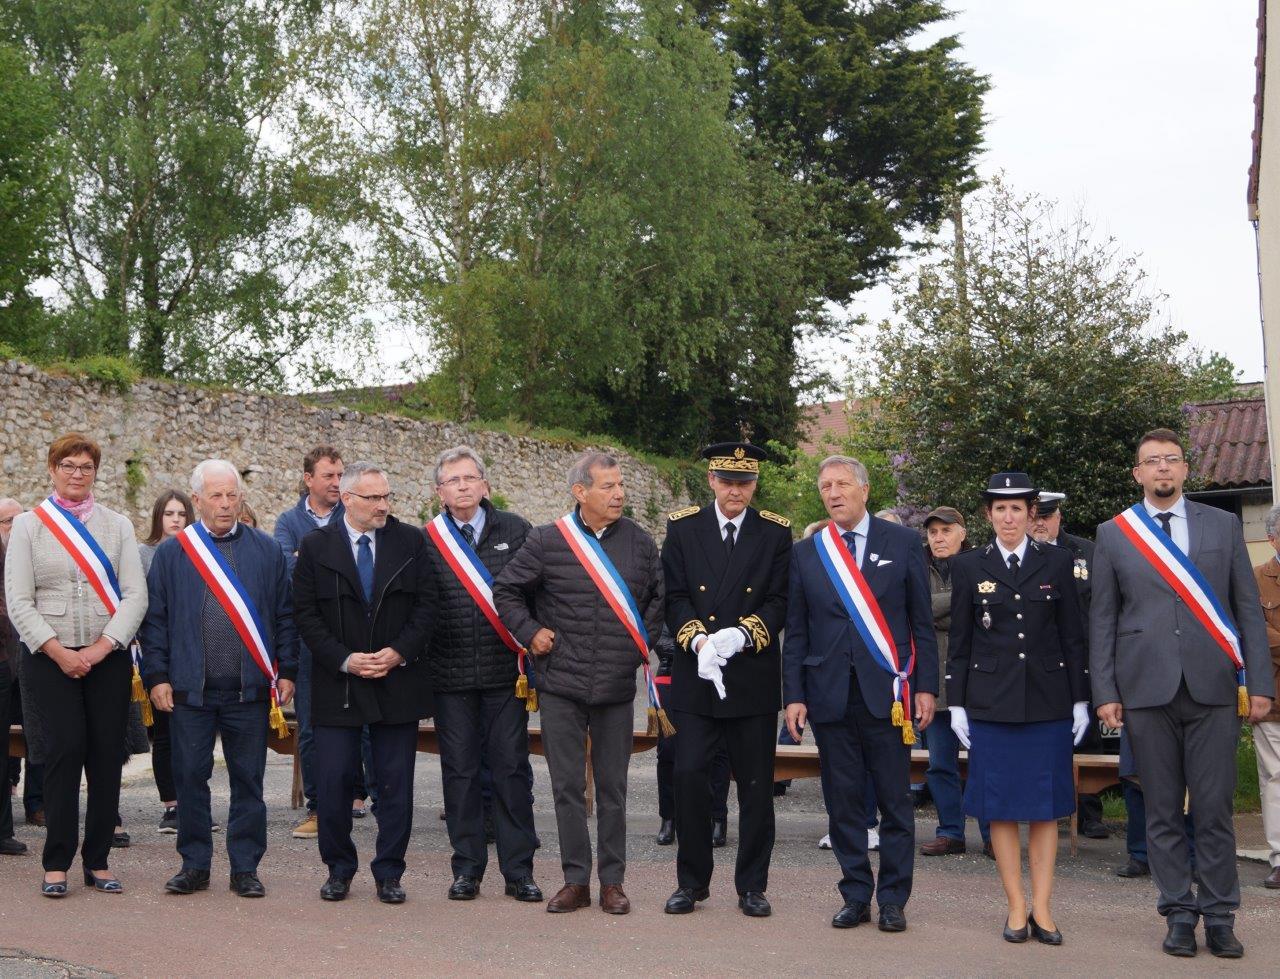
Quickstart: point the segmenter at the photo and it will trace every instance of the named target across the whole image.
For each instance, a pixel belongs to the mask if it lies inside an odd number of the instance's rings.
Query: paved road
[[[828,925],[838,904],[834,858],[814,845],[825,824],[816,780],[801,782],[778,804],[778,837],[769,892],[776,913],[768,920],[745,919],[736,909],[732,883],[733,844],[719,852],[711,899],[694,914],[674,919],[660,910],[673,885],[673,849],[654,846],[656,791],[652,753],[637,756],[632,766],[627,890],[636,909],[629,917],[608,917],[595,908],[557,917],[502,897],[495,861],[477,902],[448,902],[443,895],[450,879],[436,758],[419,755],[416,825],[405,884],[410,900],[400,908],[379,905],[368,875],[358,877],[352,897],[343,904],[323,904],[315,894],[325,875],[312,841],[292,840],[289,831],[297,815],[287,808],[290,760],[271,755],[267,771],[270,849],[261,870],[270,895],[261,901],[240,900],[227,891],[225,853],[215,849],[214,884],[209,892],[184,898],[163,895],[160,885],[177,867],[173,837],[154,832],[158,809],[146,757],[131,763],[122,808],[135,845],[112,858],[128,893],[114,898],[74,886],[70,898],[56,903],[38,896],[39,857],[0,858],[0,976],[75,974],[8,957],[11,949],[125,976],[279,976],[512,974],[545,975],[967,975],[1018,976],[1064,974],[1146,976],[1211,972],[1270,973],[1280,952],[1280,894],[1261,889],[1259,864],[1241,863],[1245,905],[1237,931],[1249,950],[1244,963],[1223,963],[1203,953],[1193,964],[1169,959],[1157,950],[1163,934],[1150,881],[1120,881],[1110,871],[1122,858],[1122,840],[1083,841],[1079,858],[1068,858],[1064,834],[1055,911],[1067,941],[1064,948],[1002,943],[1003,903],[993,863],[976,855],[918,859],[907,933],[886,935],[869,926],[839,932]],[[535,872],[548,896],[560,880],[549,785],[543,760],[535,759],[537,818],[544,843]],[[376,824],[370,818],[356,825],[362,857],[370,852]],[[226,816],[225,771],[214,773],[216,811]],[[19,825],[19,837],[37,851],[42,831]],[[933,823],[923,815],[916,826],[919,838],[932,837]]]

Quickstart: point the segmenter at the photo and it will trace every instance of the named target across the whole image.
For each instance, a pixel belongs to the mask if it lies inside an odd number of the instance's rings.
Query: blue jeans
[[[949,712],[943,709],[937,713],[934,720],[924,732],[929,759],[926,781],[938,813],[938,824],[935,835],[961,841],[965,840],[965,818],[963,810],[963,794],[959,768],[960,742],[951,728]],[[979,827],[984,844],[990,840],[989,823],[979,820]]]
[[[225,833],[231,873],[255,872],[266,848],[266,808],[263,797],[268,727],[266,701],[240,703],[238,692],[208,690],[203,707],[175,704],[170,726],[173,770],[178,802],[177,848],[184,869],[208,870],[211,866],[212,844],[209,780],[212,774],[215,736],[221,737],[230,785],[230,807]]]

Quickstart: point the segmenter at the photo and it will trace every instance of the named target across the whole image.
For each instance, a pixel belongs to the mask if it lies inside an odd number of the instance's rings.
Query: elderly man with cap
[[[1031,536],[1038,542],[1062,547],[1071,552],[1074,562],[1073,573],[1076,592],[1079,598],[1087,640],[1091,590],[1090,572],[1095,544],[1091,541],[1065,532],[1061,505],[1067,498],[1065,493],[1042,490],[1039,495],[1035,514],[1031,527]],[[1080,794],[1077,801],[1077,827],[1082,835],[1095,839],[1105,839],[1110,835],[1102,821],[1103,809],[1100,798],[1093,794]],[[1103,750],[1100,728],[1097,724],[1092,724],[1076,751],[1083,753],[1097,753]]]
[[[925,739],[930,758],[926,781],[938,815],[935,839],[921,846],[920,851],[925,857],[966,853],[965,820],[959,764],[960,744],[950,726],[945,691],[940,691],[937,703],[938,721],[930,727]],[[941,505],[928,514],[923,525],[935,630],[941,673],[945,673],[951,615],[951,568],[953,559],[964,550],[970,549],[964,517],[954,508]],[[994,857],[990,847],[989,824],[981,819],[979,824],[984,844],[984,854]]]
[[[764,451],[748,443],[728,442],[712,445],[703,451],[714,501],[709,507],[689,507],[671,514],[662,553],[668,626],[678,642],[668,700],[676,730],[675,784],[678,887],[664,906],[667,913],[684,915],[708,897],[713,869],[711,771],[719,744],[724,743],[737,784],[740,814],[735,880],[739,906],[746,916],[765,917],[772,913],[765,892],[774,836],[773,779],[777,714],[780,708],[781,663],[777,639],[785,620],[791,540],[788,519],[751,507]]]

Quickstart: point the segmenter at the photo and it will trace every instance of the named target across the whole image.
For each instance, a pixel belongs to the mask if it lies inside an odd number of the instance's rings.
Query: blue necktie
[[[841,534],[846,543],[853,559],[855,566],[858,566],[857,541],[857,534],[852,531]]]
[[[466,523],[461,526],[461,532],[468,544],[474,546],[475,540],[475,529],[471,524]]]
[[[374,562],[372,554],[370,538],[363,533],[357,540],[358,549],[357,558],[357,569],[366,604],[372,604],[374,574]]]

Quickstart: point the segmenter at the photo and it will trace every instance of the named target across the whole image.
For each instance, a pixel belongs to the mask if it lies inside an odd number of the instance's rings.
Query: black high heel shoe
[[[1027,922],[1019,929],[1012,929],[1007,918],[1003,931],[1003,938],[1006,942],[1015,943],[1024,943],[1029,939],[1030,931]]]
[[[1028,916],[1028,923],[1031,933],[1040,943],[1048,945],[1059,946],[1063,944],[1063,937],[1060,931],[1056,929],[1050,931],[1039,926],[1033,914]]]
[[[123,892],[123,888],[121,882],[117,879],[113,877],[103,878],[98,878],[89,871],[84,871],[84,882],[86,886],[90,886],[101,893],[119,894]]]
[[[46,880],[42,880],[41,885],[41,891],[42,895],[50,898],[64,898],[67,894],[67,883],[65,880],[56,882],[51,882]]]

